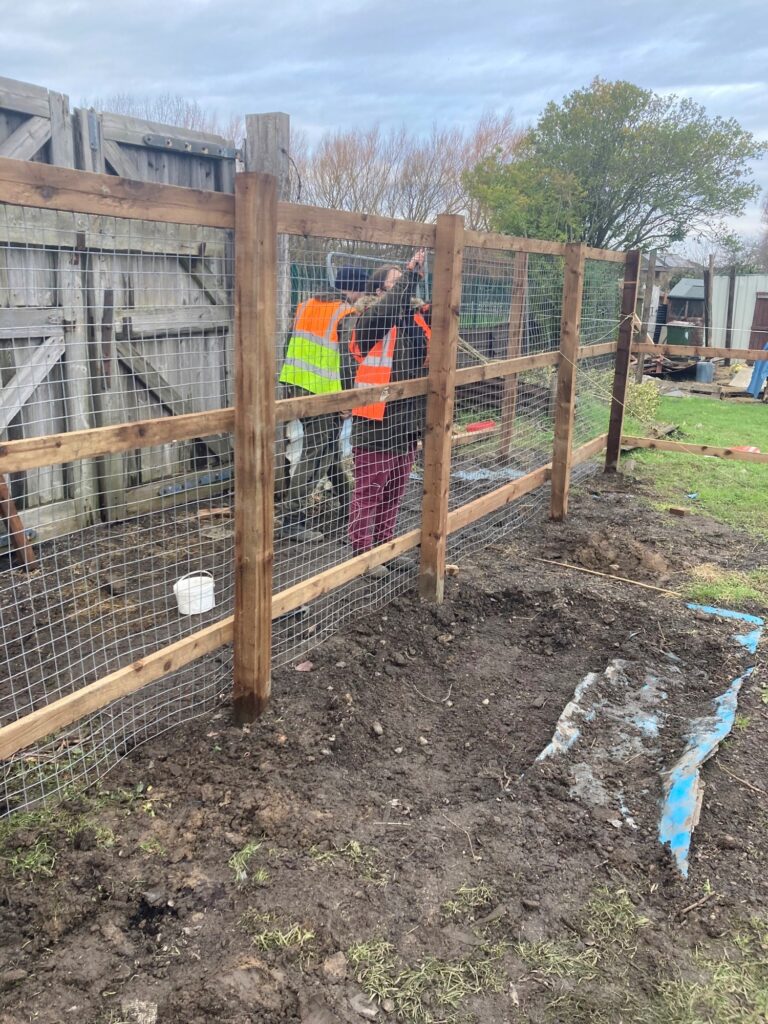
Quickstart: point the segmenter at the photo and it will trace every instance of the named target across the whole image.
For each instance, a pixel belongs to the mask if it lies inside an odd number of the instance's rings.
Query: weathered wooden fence
[[[72,212],[6,206],[0,211],[0,429],[14,439],[106,426],[136,419],[180,415],[233,404],[232,295],[232,233],[214,228],[132,221],[129,225],[108,215],[79,216]],[[0,157],[118,176],[137,181],[233,193],[237,158],[244,156],[247,167],[280,173],[287,164],[287,115],[255,115],[247,118],[248,136],[245,155],[218,136],[90,109],[70,109],[68,97],[34,85],[0,78]],[[233,458],[227,437],[147,448],[69,467],[62,465],[15,473],[10,487],[25,528],[38,540],[65,534],[100,517],[115,521],[132,512],[171,503],[201,476],[225,482]]]

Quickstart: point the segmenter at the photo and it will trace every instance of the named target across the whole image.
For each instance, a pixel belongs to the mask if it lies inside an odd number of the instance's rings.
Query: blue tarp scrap
[[[749,666],[741,676],[734,680],[725,692],[714,700],[713,714],[692,723],[692,729],[682,756],[670,770],[664,773],[664,796],[659,831],[661,843],[668,845],[683,876],[688,877],[692,831],[697,824],[702,794],[700,779],[700,767],[716,750],[732,729],[736,714],[738,694],[743,684],[753,672],[755,666]],[[749,653],[755,654],[765,623],[760,617],[717,607],[688,604],[689,609],[721,618],[744,622],[756,628],[734,637]]]
[[[747,391],[753,398],[758,399],[768,379],[768,360],[760,360],[755,362],[751,379]],[[768,350],[768,342],[763,347],[764,350]]]

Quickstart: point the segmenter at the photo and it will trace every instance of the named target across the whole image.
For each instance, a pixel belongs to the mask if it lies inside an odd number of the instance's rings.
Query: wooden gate
[[[231,237],[218,230],[0,207],[0,437],[15,439],[215,408],[232,403],[232,362]],[[217,191],[233,191],[237,152],[224,138],[129,117],[78,108],[70,114],[68,97],[34,85],[0,78],[0,156]],[[66,533],[101,516],[108,521],[182,500],[199,487],[212,493],[229,487],[231,448],[226,436],[199,442],[180,442],[93,461],[27,471],[14,476],[10,485],[25,526],[39,540]],[[0,551],[5,528],[0,524]]]

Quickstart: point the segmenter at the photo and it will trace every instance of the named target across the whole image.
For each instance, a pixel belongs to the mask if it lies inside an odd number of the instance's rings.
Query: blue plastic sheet
[[[663,801],[659,832],[661,842],[668,845],[683,876],[688,877],[691,839],[698,817],[700,801],[700,767],[716,750],[722,741],[731,731],[735,718],[739,690],[755,669],[751,665],[743,674],[734,680],[725,692],[714,700],[713,714],[693,722],[683,755],[665,775]],[[760,617],[727,609],[691,604],[690,609],[721,618],[743,622],[756,628],[735,635],[734,639],[750,653],[755,655],[765,623]]]

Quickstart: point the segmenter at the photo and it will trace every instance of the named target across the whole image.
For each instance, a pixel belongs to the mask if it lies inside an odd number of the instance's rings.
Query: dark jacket
[[[352,329],[363,356],[367,355],[378,340],[382,339],[394,325],[398,330],[393,362],[391,381],[396,382],[426,375],[427,342],[423,331],[414,321],[413,297],[420,277],[416,272],[404,274],[393,289],[359,315],[345,318],[345,335],[348,339]],[[364,449],[404,453],[414,449],[423,432],[426,402],[423,396],[387,402],[383,420],[379,421],[355,416],[352,431],[352,446]],[[349,352],[348,344],[342,344],[342,383],[345,388],[353,387],[357,364]]]

